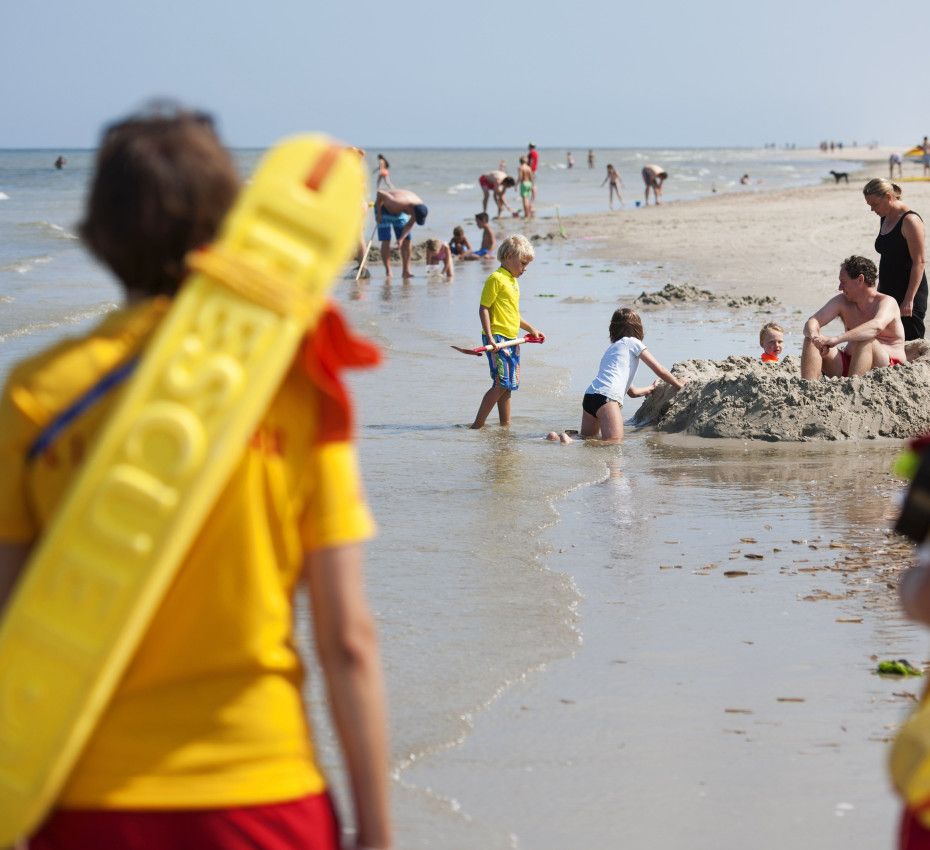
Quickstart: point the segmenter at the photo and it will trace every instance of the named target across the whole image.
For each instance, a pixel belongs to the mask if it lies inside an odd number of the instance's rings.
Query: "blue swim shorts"
[[[508,390],[517,390],[519,386],[520,364],[520,346],[513,346],[496,352],[490,351],[486,353],[489,363],[492,380],[496,380],[501,388]],[[511,339],[499,334],[494,334],[494,342],[505,342]],[[490,341],[486,335],[482,334],[482,341],[486,346]]]
[[[382,209],[381,221],[378,224],[378,237],[379,241],[390,241],[392,228],[393,226],[394,236],[399,239],[404,228],[410,220],[410,216],[406,213],[392,214]]]
[[[490,249],[484,248],[478,250],[473,252],[477,256],[483,257],[488,255]]]

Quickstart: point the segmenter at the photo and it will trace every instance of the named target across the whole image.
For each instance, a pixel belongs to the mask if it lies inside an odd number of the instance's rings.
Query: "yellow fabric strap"
[[[306,291],[290,282],[284,275],[273,273],[266,267],[247,256],[240,250],[230,249],[221,244],[214,244],[209,248],[190,252],[185,259],[190,270],[200,273],[221,284],[250,301],[265,307],[279,315],[301,319],[309,319],[315,299],[308,297]]]

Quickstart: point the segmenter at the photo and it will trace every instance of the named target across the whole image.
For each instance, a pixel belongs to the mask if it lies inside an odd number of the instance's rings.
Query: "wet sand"
[[[758,326],[771,319],[786,325],[786,352],[797,353],[803,319],[835,291],[838,262],[852,252],[869,256],[878,224],[854,183],[770,194],[758,192],[564,221],[568,239],[545,240],[521,287],[523,315],[548,332],[547,344],[528,349],[512,428],[470,432],[452,425],[468,423],[487,380],[484,364],[467,359],[443,361],[441,385],[410,378],[442,348],[474,332],[474,306],[486,269],[462,269],[451,283],[421,276],[404,285],[386,286],[376,278],[343,294],[354,324],[383,343],[389,360],[383,372],[355,380],[361,412],[360,444],[370,496],[382,530],[369,555],[372,600],[381,623],[391,700],[399,848],[566,848],[631,847],[744,848],[891,846],[898,811],[883,768],[888,739],[919,691],[920,682],[880,678],[872,672],[879,657],[926,661],[928,635],[899,617],[892,586],[910,551],[886,533],[897,483],[888,471],[900,444],[894,441],[797,444],[695,439],[630,429],[623,446],[552,445],[540,439],[551,428],[577,427],[580,397],[606,344],[606,325],[612,308],[667,283],[690,283],[720,296],[752,296],[749,306],[730,308],[725,300],[644,310],[648,346],[663,363],[757,353]],[[930,187],[908,183],[904,195],[918,210],[930,208]],[[546,236],[554,223],[540,218],[534,231]]]

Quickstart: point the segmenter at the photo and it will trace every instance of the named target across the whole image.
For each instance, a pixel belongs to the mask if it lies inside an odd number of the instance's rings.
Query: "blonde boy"
[[[484,344],[494,346],[487,353],[493,385],[485,394],[471,428],[476,429],[482,428],[495,403],[498,408],[500,425],[510,425],[510,393],[519,387],[519,346],[501,348],[500,344],[516,339],[521,328],[532,335],[543,336],[542,332],[521,318],[519,310],[519,285],[517,281],[535,256],[533,245],[523,236],[518,234],[509,237],[502,242],[496,254],[501,265],[486,281],[480,298],[479,317],[483,333],[482,337]]]
[[[763,362],[770,362],[774,363],[778,361],[783,349],[784,330],[781,326],[774,322],[769,322],[762,327],[760,331],[760,344],[763,350],[761,357]]]

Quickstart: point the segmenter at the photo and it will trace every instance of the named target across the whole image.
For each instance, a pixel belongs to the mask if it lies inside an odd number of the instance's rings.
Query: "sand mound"
[[[779,441],[870,439],[878,437],[905,438],[930,430],[930,344],[922,341],[908,345],[909,364],[877,370],[856,378],[826,378],[819,381],[803,381],[799,375],[800,359],[792,356],[773,366],[745,356],[732,356],[723,361],[695,360],[675,365],[675,374],[690,381],[678,394],[665,384],[645,400],[633,420],[636,425],[654,425],[659,431],[688,433],[694,436]]]
[[[778,300],[771,296],[758,296],[746,295],[738,297],[720,297],[708,290],[698,288],[689,284],[676,284],[668,283],[660,290],[651,293],[643,292],[635,299],[634,303],[637,307],[666,306],[672,304],[701,303],[720,303],[732,308],[747,307],[766,307],[778,305]]]

